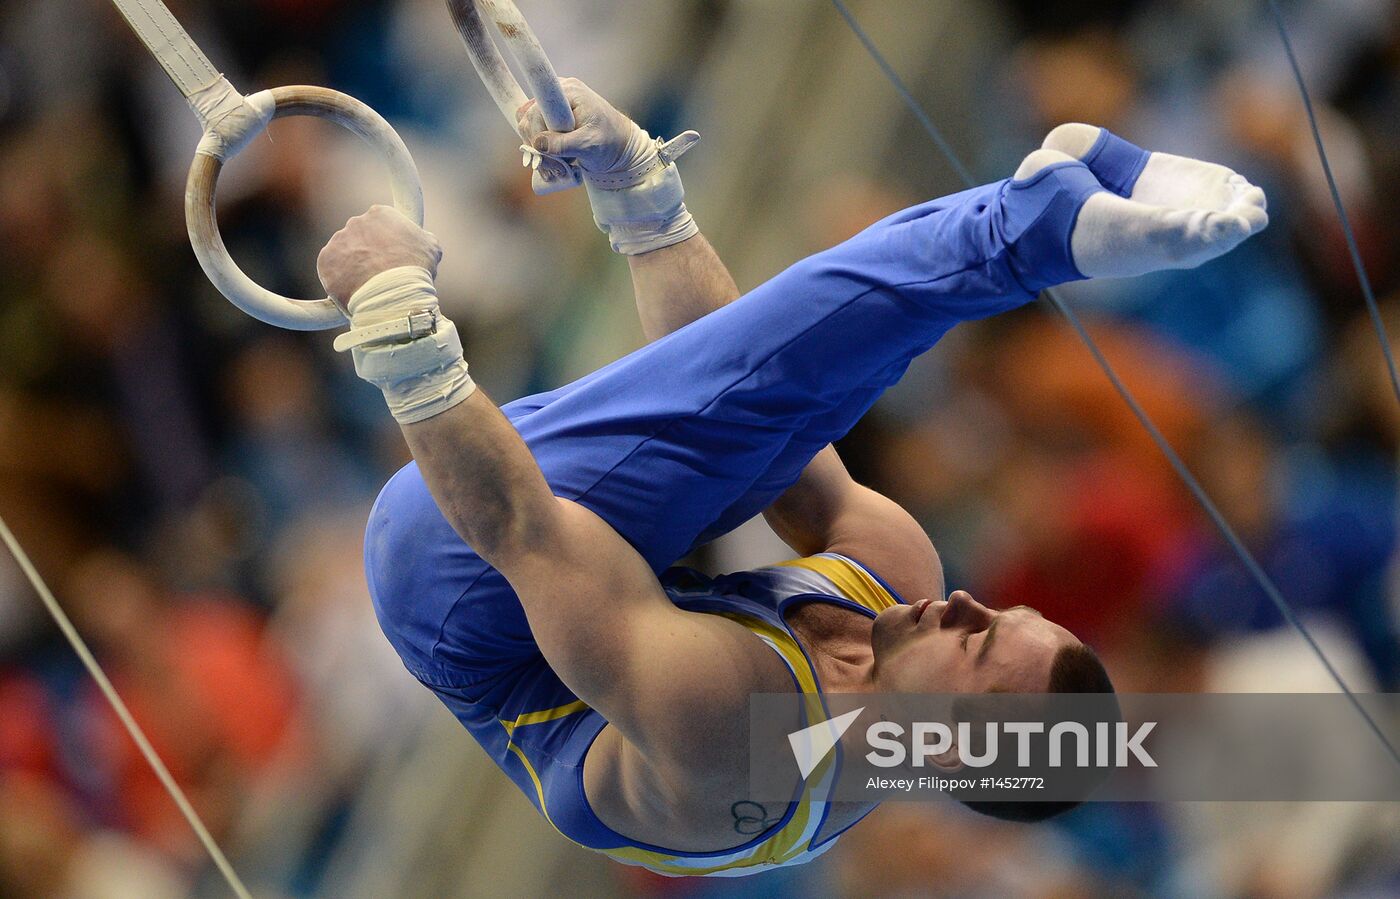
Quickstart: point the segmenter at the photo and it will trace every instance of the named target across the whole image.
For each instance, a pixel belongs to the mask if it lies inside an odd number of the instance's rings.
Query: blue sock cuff
[[[1150,153],[1102,128],[1098,139],[1083,159],[1085,163],[1105,188],[1122,197],[1129,197],[1150,157]]]
[[[1050,166],[1028,179],[1006,181],[1004,190],[1002,226],[1012,273],[1026,290],[1035,293],[1049,286],[1087,278],[1074,265],[1071,238],[1078,215],[1088,197],[1103,190],[1103,186],[1087,166],[1080,162],[1065,162]]]

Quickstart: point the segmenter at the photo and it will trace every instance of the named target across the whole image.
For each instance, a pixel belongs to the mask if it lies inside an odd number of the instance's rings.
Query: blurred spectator
[[[845,837],[838,876],[843,895],[997,897],[1021,899],[1054,899],[1058,897],[1110,895],[1112,888],[1075,864],[1067,848],[1052,830],[1035,831],[976,816],[952,804],[889,803]]]
[[[63,897],[67,899],[179,899],[187,895],[188,882],[168,862],[133,838],[111,830],[91,827],[68,796],[54,784],[31,774],[0,772],[0,893],[17,897]]]
[[[252,487],[264,512],[261,524],[272,539],[294,520],[361,503],[377,490],[376,473],[363,462],[363,455],[334,434],[317,375],[306,353],[289,336],[268,335],[251,344],[230,361],[225,378],[232,429],[224,468],[243,477]]]
[[[1340,471],[1325,459],[1299,453],[1290,459],[1281,454],[1264,428],[1240,416],[1212,427],[1196,458],[1203,483],[1274,582],[1286,586],[1289,603],[1305,618],[1324,616],[1344,625],[1369,655],[1375,674],[1393,684],[1397,668],[1397,631],[1386,592],[1386,571],[1396,540],[1396,483],[1391,469],[1370,470],[1355,461]],[[1209,534],[1205,534],[1183,565],[1176,612],[1208,634],[1223,636],[1284,627],[1285,621],[1229,551]]]
[[[74,619],[103,660],[113,682],[156,749],[214,832],[228,834],[250,781],[285,752],[295,752],[300,740],[296,688],[279,650],[264,640],[261,626],[252,613],[223,597],[172,597],[142,565],[114,550],[101,550],[80,561],[64,590]],[[95,687],[84,684],[67,704],[53,706],[57,719],[50,726],[79,744],[65,747],[63,774],[89,802],[96,818],[189,861],[198,860],[200,851],[183,819]]]

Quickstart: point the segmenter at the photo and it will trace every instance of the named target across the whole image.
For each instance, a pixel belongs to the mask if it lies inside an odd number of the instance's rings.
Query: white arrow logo
[[[789,734],[788,738],[802,777],[805,780],[830,752],[864,709],[862,707],[855,710]]]

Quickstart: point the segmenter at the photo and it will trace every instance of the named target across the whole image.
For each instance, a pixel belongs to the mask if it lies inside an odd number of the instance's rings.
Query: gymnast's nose
[[[939,620],[939,628],[964,630],[975,633],[989,626],[996,613],[978,602],[967,591],[957,590],[950,594]]]

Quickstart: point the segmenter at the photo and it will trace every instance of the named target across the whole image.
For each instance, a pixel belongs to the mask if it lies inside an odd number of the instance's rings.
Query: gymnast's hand
[[[442,249],[436,238],[391,207],[376,205],[363,214],[350,219],[344,228],[335,234],[318,256],[317,269],[321,281],[331,298],[345,310],[356,291],[374,276],[395,268],[414,267],[426,270],[429,279],[435,278],[437,267],[442,257]]]
[[[633,157],[643,154],[651,138],[641,128],[580,80],[566,77],[561,79],[561,86],[574,114],[575,128],[569,132],[551,132],[535,99],[530,99],[517,110],[517,130],[525,144],[544,156],[538,169],[544,181],[560,180],[560,160],[575,163],[586,175],[605,176],[626,170]]]
[[[550,131],[536,102],[530,99],[517,110],[517,129],[526,145],[542,156],[539,168],[541,179],[547,182],[568,180],[560,161],[577,165],[586,181],[592,186],[606,190],[621,190],[635,185],[663,164],[663,154],[674,160],[698,139],[696,132],[687,132],[669,144],[662,144],[580,80],[566,77],[560,82],[574,114],[576,128],[568,132]]]
[[[1267,204],[1264,191],[1230,169],[1214,163],[1162,153],[1149,153],[1101,128],[1081,124],[1067,124],[1053,130],[1040,149],[1026,159],[1016,177],[1021,178],[1055,162],[1081,160],[1106,190],[1089,197],[1081,210],[1071,240],[1075,265],[1087,277],[1128,277],[1160,270],[1193,268],[1224,254],[1268,226]]]
[[[393,208],[375,205],[337,232],[318,256],[317,267],[322,284],[350,321],[350,329],[337,337],[333,346],[339,352],[351,352],[358,376],[380,388],[391,413],[401,425],[417,424],[454,408],[475,393],[454,322],[440,314],[434,279],[443,252],[436,238]]]
[[[517,110],[517,128],[527,148],[526,161],[537,165],[532,182],[536,193],[544,194],[574,186],[581,179],[588,193],[596,224],[608,237],[614,251],[633,257],[680,243],[698,233],[698,228],[684,204],[684,189],[674,161],[700,139],[697,133],[689,130],[668,142],[657,140],[578,79],[563,78],[560,85],[573,111],[576,127],[570,132],[549,131],[538,105],[531,99]]]

